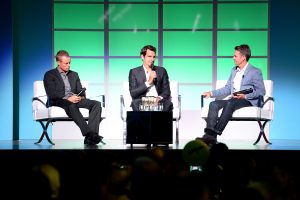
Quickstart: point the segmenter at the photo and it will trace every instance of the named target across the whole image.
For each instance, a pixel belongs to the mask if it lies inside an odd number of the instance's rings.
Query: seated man
[[[82,86],[78,74],[70,69],[71,59],[67,51],[61,50],[56,53],[57,68],[47,71],[44,76],[44,84],[48,99],[47,106],[57,106],[63,108],[68,116],[73,119],[80,129],[83,136],[85,136],[84,144],[91,145],[95,145],[102,141],[103,137],[99,135],[99,126],[101,119],[101,103],[97,101],[88,99],[85,98],[85,91],[79,94],[82,89]],[[89,109],[89,119],[87,123],[78,108],[85,108]]]
[[[243,44],[237,47],[236,45],[233,58],[235,65],[232,70],[229,78],[225,86],[219,89],[203,93],[202,95],[207,98],[212,97],[226,96],[231,94],[231,98],[227,100],[220,100],[212,101],[209,106],[209,110],[207,120],[206,118],[207,125],[204,131],[205,133],[202,138],[195,138],[202,140],[210,145],[217,143],[217,135],[221,135],[227,124],[232,116],[233,112],[238,109],[243,107],[250,106],[258,106],[259,96],[265,96],[265,89],[261,70],[253,66],[248,62],[251,56],[250,46]],[[251,87],[253,91],[251,93],[245,94],[241,93],[235,94],[233,93],[241,90],[250,89]],[[218,117],[218,113],[220,109],[223,109],[219,119]]]
[[[162,67],[154,66],[154,62],[156,57],[156,48],[150,45],[147,45],[142,48],[140,52],[141,57],[144,65],[131,69],[129,73],[129,88],[132,99],[131,106],[134,112],[139,110],[139,106],[142,102],[142,97],[148,96],[152,96],[156,97],[156,103],[161,103],[163,106],[163,111],[173,111],[173,105],[170,99],[170,87],[169,78],[166,69]]]

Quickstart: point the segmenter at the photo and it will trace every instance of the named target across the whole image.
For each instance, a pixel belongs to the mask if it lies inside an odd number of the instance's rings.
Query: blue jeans
[[[209,110],[207,120],[206,118],[207,126],[204,132],[207,132],[211,130],[219,135],[223,134],[222,133],[229,121],[232,116],[233,112],[238,109],[243,107],[252,106],[252,104],[248,101],[244,99],[234,99],[232,98],[228,100],[220,100],[212,101],[209,106]],[[218,117],[218,113],[220,109],[222,109],[223,108],[222,112],[219,118]]]

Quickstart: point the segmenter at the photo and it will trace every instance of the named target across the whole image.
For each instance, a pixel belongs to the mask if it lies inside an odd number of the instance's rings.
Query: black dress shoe
[[[211,135],[206,133],[201,137],[197,137],[196,140],[198,140],[202,141],[208,145],[209,146],[211,146],[217,143],[217,136],[215,135]]]
[[[100,143],[101,142],[102,144],[106,144],[102,141],[103,139],[104,138],[96,133],[91,132],[87,134],[84,140],[84,144],[91,145],[95,145]]]
[[[97,135],[95,135],[92,140],[93,140],[94,144],[100,144],[98,143],[106,144],[101,140],[103,140],[103,136]]]

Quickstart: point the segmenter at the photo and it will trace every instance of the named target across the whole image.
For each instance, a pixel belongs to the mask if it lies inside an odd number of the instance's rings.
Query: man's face
[[[69,71],[70,67],[71,59],[70,57],[62,56],[58,62],[57,60],[58,66],[62,71],[66,73],[67,72]]]
[[[240,55],[242,54],[238,51],[234,51],[234,54],[233,59],[236,66],[240,66],[242,64],[246,61],[246,57],[244,55]]]
[[[147,48],[146,54],[145,56],[141,55],[141,57],[143,61],[143,64],[146,68],[147,66],[150,67],[154,62],[156,57],[156,53],[155,52],[148,49]]]

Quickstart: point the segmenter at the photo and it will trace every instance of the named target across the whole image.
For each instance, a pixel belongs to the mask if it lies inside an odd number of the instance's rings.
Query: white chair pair
[[[266,143],[271,144],[266,136],[265,131],[265,127],[268,122],[272,120],[273,120],[274,110],[273,84],[273,80],[264,80],[265,90],[266,88],[266,94],[260,98],[261,107],[256,107],[252,106],[248,107],[244,107],[235,111],[234,112],[232,118],[229,120],[234,121],[257,121],[259,126],[260,130],[258,137],[254,143],[255,146],[260,140],[262,136],[263,137]],[[208,114],[209,106],[207,105],[204,106],[204,100],[202,95],[201,104],[201,118],[206,119]],[[218,80],[216,83],[216,87],[217,89],[222,87],[226,85],[227,80]],[[229,97],[223,97],[220,99],[225,99]],[[219,117],[220,115],[222,110],[219,111]]]
[[[173,104],[173,121],[175,121],[176,127],[176,142],[178,145],[179,141],[179,121],[181,118],[181,96],[179,93],[179,83],[176,81],[170,81],[171,99],[171,100]],[[126,141],[126,137],[127,133],[126,129],[126,125],[127,111],[132,111],[131,104],[132,99],[129,90],[129,83],[130,82],[127,81],[123,82],[123,94],[120,95],[120,112],[121,118],[123,122],[123,138],[124,144]]]
[[[56,121],[73,121],[72,119],[68,117],[64,109],[61,108],[56,106],[47,107],[46,105],[47,101],[47,97],[43,81],[35,81],[33,86],[34,88],[34,93],[32,101],[32,105],[33,119],[41,124],[43,131],[39,139],[35,144],[39,143],[43,140],[44,136],[50,144],[54,145],[54,144],[50,138],[47,131],[49,124]],[[104,95],[100,95],[95,99],[100,101],[101,103],[102,108],[101,119],[103,120],[105,117],[105,97]],[[80,111],[86,120],[88,120],[89,114],[89,110],[85,108],[80,108]],[[86,88],[86,97],[88,98],[94,99],[96,98],[90,97],[89,97],[88,86],[88,82],[86,81],[81,81],[82,85],[82,86]]]

